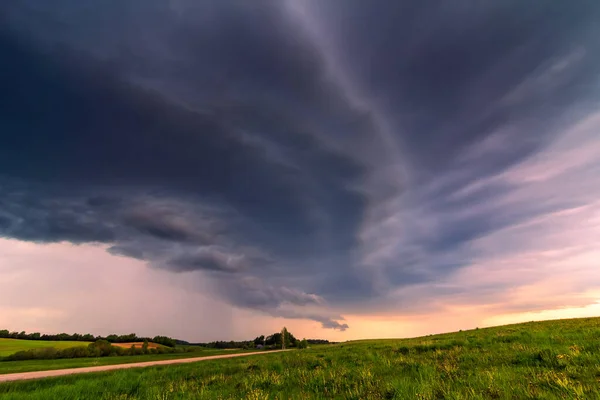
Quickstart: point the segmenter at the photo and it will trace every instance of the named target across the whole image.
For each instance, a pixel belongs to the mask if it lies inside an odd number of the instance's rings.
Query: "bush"
[[[97,354],[98,357],[108,356],[115,352],[113,349],[117,347],[112,346],[108,341],[104,340],[98,340],[98,341],[91,343],[88,347],[95,356]]]
[[[59,358],[80,358],[89,357],[89,352],[87,347],[83,346],[79,346],[77,347],[67,348],[62,350],[58,352]]]

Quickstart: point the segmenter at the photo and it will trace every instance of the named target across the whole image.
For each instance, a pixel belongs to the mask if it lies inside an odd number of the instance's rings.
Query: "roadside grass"
[[[41,348],[51,348],[62,349],[80,346],[87,346],[92,342],[70,341],[54,341],[32,340],[10,339],[0,338],[0,357],[8,356],[19,351],[23,351]]]
[[[600,318],[578,319],[537,322],[406,339],[356,341],[284,353],[266,354],[254,357],[213,360],[196,363],[115,371],[0,384],[0,398],[15,399],[304,399],[314,398],[355,399],[563,399],[600,399]]]
[[[0,362],[0,375],[4,374],[26,372],[50,370],[87,367],[153,361],[179,359],[209,356],[215,355],[251,352],[256,350],[245,350],[227,351],[216,349],[204,349],[186,353],[160,354],[153,354],[129,356],[96,357],[92,358],[57,359],[41,360],[9,361]]]

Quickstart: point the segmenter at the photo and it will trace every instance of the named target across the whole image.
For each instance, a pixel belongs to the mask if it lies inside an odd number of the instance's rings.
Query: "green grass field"
[[[250,357],[207,361],[198,363],[136,369],[0,384],[0,399],[299,399],[317,398],[356,399],[600,399],[600,318],[538,322],[407,339],[357,341],[284,353],[267,354]]]
[[[78,346],[87,346],[91,342],[67,341],[53,341],[31,340],[10,339],[0,338],[0,357],[7,356],[16,352],[38,348],[47,348],[52,347],[58,349],[63,349]]]

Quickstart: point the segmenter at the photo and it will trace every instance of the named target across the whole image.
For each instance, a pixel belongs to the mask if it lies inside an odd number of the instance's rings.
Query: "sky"
[[[161,334],[192,341],[251,339],[287,327],[295,336],[336,340],[410,336],[539,319],[600,315],[600,24],[599,2],[500,1],[272,0],[108,0],[100,2],[77,0],[4,0],[0,7],[0,327],[20,331]]]

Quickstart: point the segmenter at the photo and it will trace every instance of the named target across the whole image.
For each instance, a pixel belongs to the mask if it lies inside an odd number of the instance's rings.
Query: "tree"
[[[267,345],[273,345],[277,346],[282,344],[281,335],[280,331],[271,335],[266,338],[265,343]]]
[[[142,346],[142,352],[145,354],[149,353],[148,352],[148,341],[145,339]]]
[[[289,342],[291,347],[296,347],[299,341],[291,332],[288,332],[289,338]]]
[[[156,336],[151,340],[155,343],[164,345],[168,347],[175,347],[176,345],[175,340],[171,338],[164,336]]]
[[[286,348],[290,347],[290,336],[288,332],[286,327],[283,327],[281,331],[281,339],[282,349],[286,349]]]
[[[115,334],[110,334],[104,339],[109,342],[114,343],[118,341],[119,336]]]
[[[265,337],[266,336],[262,335],[254,339],[254,344],[257,345],[263,345],[265,341]]]
[[[299,341],[297,345],[298,349],[306,349],[308,347],[308,343],[306,339],[304,338],[300,341]]]
[[[64,332],[57,335],[56,336],[56,340],[61,341],[66,341],[73,340],[72,336]]]

